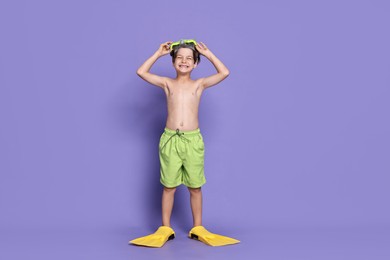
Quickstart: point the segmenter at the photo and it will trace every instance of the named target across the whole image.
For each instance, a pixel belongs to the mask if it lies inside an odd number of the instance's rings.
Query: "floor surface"
[[[208,228],[214,232],[233,237],[242,240],[240,244],[221,247],[211,247],[187,237],[187,230],[176,230],[176,239],[167,242],[163,248],[148,248],[128,245],[129,240],[152,232],[151,228],[147,229],[123,227],[124,228],[90,229],[86,228],[80,229],[37,229],[31,228],[27,230],[19,229],[1,229],[0,236],[0,259],[10,260],[17,259],[28,259],[53,260],[70,259],[74,260],[125,259],[236,259],[244,260],[249,259],[286,260],[344,260],[349,259],[358,260],[362,259],[383,260],[390,260],[390,228],[259,228],[255,229],[243,228],[239,230]]]

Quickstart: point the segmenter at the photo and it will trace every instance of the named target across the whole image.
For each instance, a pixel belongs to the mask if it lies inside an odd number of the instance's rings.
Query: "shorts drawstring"
[[[177,135],[178,136],[184,141],[184,140],[188,143],[191,141],[183,136],[184,134],[184,133],[179,131],[179,129],[176,129],[176,133],[170,136],[169,138],[161,148],[160,150],[162,150],[165,146],[172,138],[173,137]]]

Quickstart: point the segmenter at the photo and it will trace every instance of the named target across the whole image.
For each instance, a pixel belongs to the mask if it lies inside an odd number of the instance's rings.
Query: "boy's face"
[[[194,63],[193,50],[189,48],[180,48],[177,53],[177,55],[174,64],[173,64],[177,72],[183,72],[181,73],[190,72],[198,65]]]

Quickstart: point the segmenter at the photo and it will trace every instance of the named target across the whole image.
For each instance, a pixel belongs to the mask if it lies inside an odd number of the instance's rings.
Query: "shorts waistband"
[[[200,129],[198,128],[194,130],[186,131],[181,131],[178,129],[174,130],[166,128],[164,129],[164,133],[171,135],[179,134],[182,135],[187,136],[191,136],[196,135],[200,133]]]

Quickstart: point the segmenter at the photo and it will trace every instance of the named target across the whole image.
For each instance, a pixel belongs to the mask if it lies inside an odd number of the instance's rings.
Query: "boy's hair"
[[[193,52],[194,64],[199,63],[200,61],[200,54],[196,49],[194,43],[183,43],[176,46],[173,46],[172,50],[170,53],[170,54],[172,57],[173,64],[177,56],[178,50],[181,48],[188,48],[192,50]]]

